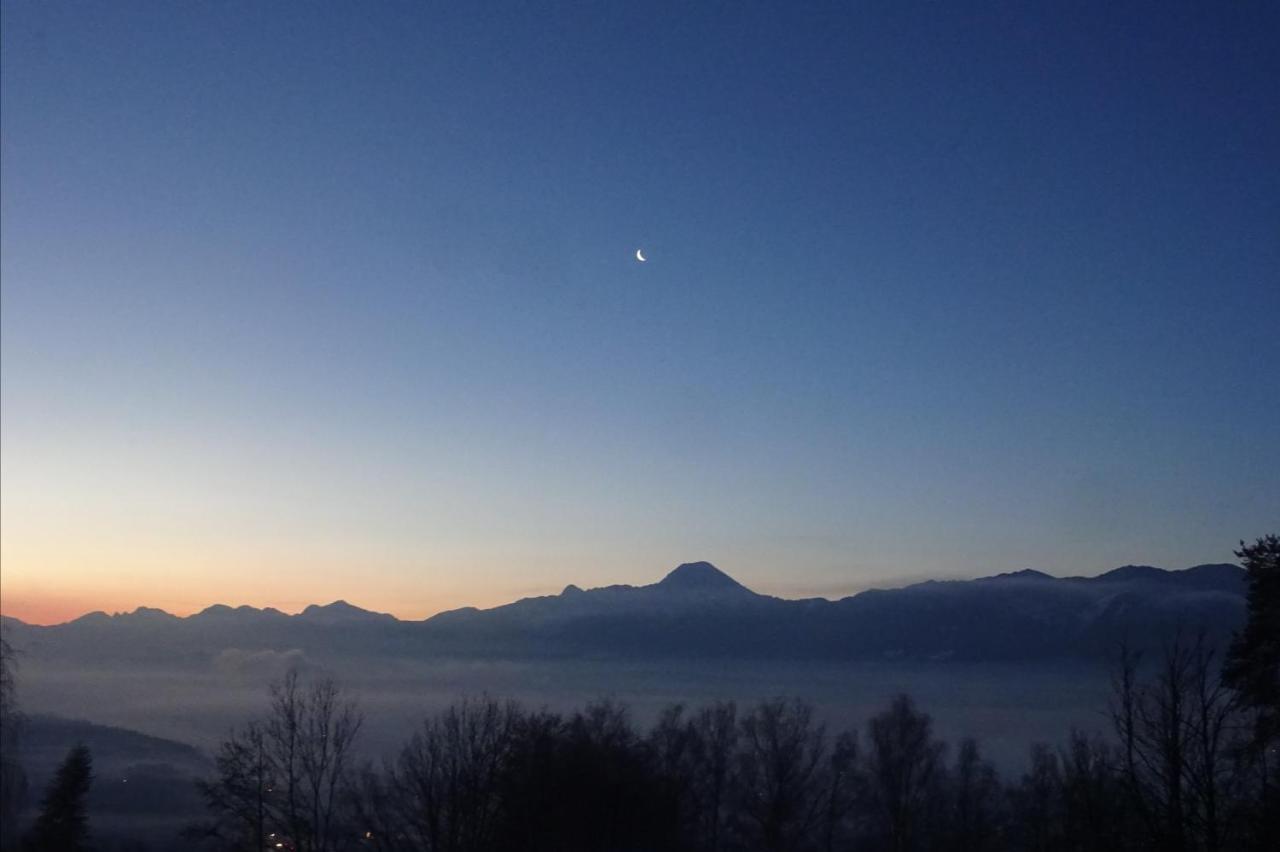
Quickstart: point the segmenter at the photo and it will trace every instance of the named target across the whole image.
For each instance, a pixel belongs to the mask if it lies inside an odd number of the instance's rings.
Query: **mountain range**
[[[6,636],[36,658],[78,660],[206,662],[228,649],[289,651],[332,656],[529,658],[533,657],[778,658],[837,660],[1032,660],[1109,655],[1124,640],[1137,647],[1156,647],[1178,631],[1204,630],[1215,642],[1229,637],[1244,619],[1245,573],[1238,565],[1206,564],[1175,572],[1131,564],[1094,577],[1057,578],[1031,569],[972,580],[930,581],[895,589],[869,590],[843,599],[784,599],[755,593],[708,562],[680,564],[657,583],[639,586],[617,585],[585,590],[570,584],[558,595],[531,597],[490,609],[465,608],[410,622],[338,601],[290,615],[273,608],[216,605],[184,618],[147,607],[113,615],[97,611],[61,625],[39,626],[4,617]]]

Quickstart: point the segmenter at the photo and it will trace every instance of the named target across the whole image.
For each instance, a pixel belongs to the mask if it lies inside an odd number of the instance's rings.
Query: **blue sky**
[[[578,585],[653,579],[678,561],[708,558],[755,588],[785,594],[843,594],[866,585],[1032,567],[1086,574],[1135,560],[1173,567],[1229,558],[1235,540],[1273,531],[1280,506],[1276,320],[1280,302],[1280,12],[1274,4],[1185,5],[866,4],[59,4],[11,2],[3,10],[3,535],[6,610],[70,612],[99,599],[191,610],[215,599],[290,607],[339,596],[409,615]]]

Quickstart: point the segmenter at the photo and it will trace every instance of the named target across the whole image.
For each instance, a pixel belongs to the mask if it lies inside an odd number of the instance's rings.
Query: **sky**
[[[39,623],[148,604],[184,614],[216,602],[296,609],[338,598],[408,618],[578,586],[653,582],[679,562],[708,559],[758,592],[839,597],[863,588],[1032,567],[1058,574],[1093,574],[1129,562],[1173,568],[1231,559],[1237,540],[1275,531],[1280,517],[1280,333],[1280,8],[1275,4],[765,3],[12,3],[3,4],[0,237],[0,608]]]

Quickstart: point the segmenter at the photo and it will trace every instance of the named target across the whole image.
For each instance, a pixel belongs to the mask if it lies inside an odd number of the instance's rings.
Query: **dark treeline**
[[[1224,656],[1199,637],[1181,636],[1147,664],[1123,648],[1116,663],[1108,737],[1071,731],[1060,746],[1035,745],[1022,776],[1002,779],[972,738],[950,745],[935,736],[930,716],[902,694],[859,729],[830,731],[803,701],[778,699],[743,708],[732,703],[668,708],[648,730],[637,728],[622,705],[603,700],[566,715],[486,698],[466,700],[425,719],[394,760],[381,767],[355,764],[351,752],[362,719],[331,680],[304,686],[295,673],[273,688],[270,714],[232,734],[217,755],[218,777],[202,787],[213,819],[188,834],[215,849],[320,852],[361,848],[389,852],[684,850],[691,852],[797,852],[841,850],[951,850],[955,852],[1129,850],[1184,852],[1272,849],[1280,830],[1277,700],[1280,696],[1280,612],[1277,608],[1280,540],[1270,535],[1239,552],[1250,577],[1248,624]]]
[[[219,777],[204,787],[214,820],[190,834],[213,849],[254,850],[274,847],[312,851],[357,849],[436,852],[622,850],[957,850],[1185,850],[1272,849],[1275,816],[1267,811],[1268,786],[1280,781],[1266,754],[1251,748],[1251,714],[1219,680],[1216,655],[1201,642],[1176,642],[1153,668],[1125,655],[1117,668],[1111,738],[1071,732],[1060,747],[1034,746],[1024,775],[1003,780],[972,738],[953,745],[936,738],[930,717],[902,694],[858,730],[829,731],[803,701],[776,699],[743,709],[728,702],[695,708],[672,706],[646,731],[635,726],[622,705],[603,700],[566,715],[486,698],[466,700],[428,717],[388,766],[357,766],[350,755],[361,717],[330,681],[305,686],[293,675],[274,688],[270,715],[229,737],[218,755]]]
[[[701,707],[671,706],[647,729],[636,725],[623,705],[604,700],[564,714],[484,697],[465,700],[426,718],[394,757],[380,766],[356,761],[362,714],[331,679],[306,682],[295,671],[273,686],[264,716],[233,731],[217,750],[215,776],[200,784],[210,816],[185,834],[189,849],[420,852],[623,852],[645,850],[701,852],[878,852],[1088,852],[1108,850],[1219,852],[1273,849],[1280,826],[1280,538],[1269,536],[1238,552],[1249,573],[1249,613],[1245,628],[1222,653],[1201,636],[1182,635],[1151,660],[1119,650],[1106,734],[1067,731],[1061,744],[1033,746],[1024,773],[1003,779],[972,738],[949,744],[936,737],[930,716],[902,694],[857,729],[831,730],[801,701],[781,698],[746,707],[724,702]],[[90,755],[74,748],[43,798],[40,816],[21,842],[14,839],[12,796],[21,769],[6,764],[5,849],[91,849],[83,804],[92,777]],[[0,656],[0,706],[8,732],[17,718],[6,654]]]

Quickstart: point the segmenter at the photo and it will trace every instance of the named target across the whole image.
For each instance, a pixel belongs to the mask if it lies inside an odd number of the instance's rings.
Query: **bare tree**
[[[1166,651],[1153,684],[1141,683],[1137,676],[1138,656],[1123,649],[1116,678],[1112,714],[1117,733],[1124,745],[1127,787],[1130,800],[1145,823],[1147,835],[1169,852],[1183,852],[1187,847],[1184,786],[1187,770],[1188,735],[1187,722],[1191,661],[1180,641],[1176,641]]]
[[[702,805],[699,838],[703,848],[717,852],[723,847],[732,793],[734,758],[738,747],[739,735],[736,704],[732,702],[718,702],[700,710],[693,721],[693,728],[697,735],[695,787]]]
[[[865,785],[859,764],[860,750],[856,731],[841,733],[834,741],[828,761],[825,776],[825,807],[822,816],[822,848],[827,852],[842,848],[854,831],[849,824]]]
[[[1238,714],[1229,690],[1220,684],[1216,652],[1207,645],[1203,632],[1189,643],[1180,633],[1166,648],[1150,682],[1138,679],[1138,657],[1122,648],[1115,678],[1111,717],[1122,746],[1124,774],[1129,801],[1143,821],[1148,837],[1157,848],[1174,852],[1198,848],[1213,852],[1229,847],[1230,825],[1223,810],[1238,780],[1239,766],[1232,758],[1238,736]]]
[[[390,795],[400,830],[413,841],[409,848],[426,852],[479,852],[496,845],[501,814],[501,785],[519,712],[515,704],[485,699],[463,702],[427,719],[403,750],[389,777]]]
[[[917,711],[909,695],[896,696],[887,710],[872,718],[868,726],[867,782],[875,833],[883,837],[893,852],[907,852],[920,846],[931,802],[935,801],[945,745],[933,738],[931,716]]]
[[[683,842],[696,848],[698,833],[704,819],[703,812],[706,806],[699,783],[699,771],[703,749],[699,731],[693,720],[686,715],[684,705],[674,704],[664,709],[649,734],[647,742],[655,769],[665,788],[665,794],[676,813]]]
[[[232,848],[258,849],[281,842],[300,852],[333,852],[346,847],[350,832],[342,821],[346,792],[352,783],[352,749],[361,724],[361,714],[331,679],[323,679],[305,686],[295,670],[271,687],[268,718],[233,732],[218,750],[216,778],[201,787],[215,823],[204,828],[204,834],[217,837]]]
[[[1238,784],[1239,763],[1233,759],[1234,743],[1242,741],[1240,717],[1231,692],[1222,682],[1218,654],[1207,644],[1204,632],[1199,632],[1190,650],[1190,695],[1189,744],[1187,762],[1187,781],[1192,802],[1191,812],[1193,828],[1200,840],[1200,847],[1208,852],[1234,847],[1231,841],[1232,825],[1228,818],[1229,802]]]
[[[1061,809],[1065,848],[1077,852],[1088,852],[1095,849],[1124,849],[1125,839],[1132,836],[1132,817],[1125,805],[1123,784],[1119,769],[1122,764],[1115,748],[1096,737],[1091,738],[1073,728],[1066,746],[1059,749]]]
[[[1037,743],[1031,747],[1031,765],[1018,786],[1010,791],[1013,814],[1013,829],[1015,848],[1029,852],[1056,852],[1063,849],[1062,777],[1058,757],[1048,745]]]
[[[233,730],[219,748],[215,758],[216,776],[214,780],[200,782],[207,808],[218,817],[214,824],[189,831],[187,835],[195,837],[202,835],[214,837],[233,849],[267,849],[272,823],[268,802],[275,785],[262,727],[258,722],[251,722],[240,729]]]
[[[648,740],[656,770],[669,787],[668,794],[675,805],[685,844],[688,848],[717,852],[724,846],[733,799],[739,734],[737,708],[733,702],[719,702],[699,709],[696,713],[686,713],[683,705],[672,705],[664,710],[650,733]]]
[[[960,743],[950,789],[951,793],[948,810],[952,848],[958,852],[982,852],[993,848],[999,831],[1001,787],[995,768],[981,756],[976,740],[967,737]]]
[[[825,729],[813,721],[813,708],[801,702],[778,699],[762,703],[740,723],[742,747],[738,760],[739,784],[745,832],[754,842],[756,847],[774,852],[799,849],[810,841],[823,813]]]

